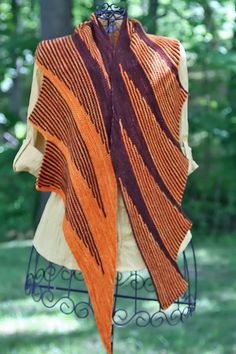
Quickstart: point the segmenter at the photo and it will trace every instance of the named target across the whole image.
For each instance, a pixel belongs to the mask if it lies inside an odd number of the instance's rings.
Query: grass
[[[209,240],[196,246],[196,252],[198,267],[198,299],[196,311],[185,323],[174,326],[163,325],[159,328],[148,327],[144,328],[138,328],[134,325],[130,325],[125,328],[115,328],[114,339],[114,354],[200,354],[236,354],[236,266],[235,257],[236,241],[231,238],[227,240],[223,239],[217,241]],[[0,246],[1,269],[0,274],[0,354],[40,354],[44,353],[51,354],[106,354],[92,317],[79,320],[73,315],[63,315],[58,308],[48,310],[40,303],[35,302],[24,294],[23,285],[29,253],[29,243],[9,243]]]

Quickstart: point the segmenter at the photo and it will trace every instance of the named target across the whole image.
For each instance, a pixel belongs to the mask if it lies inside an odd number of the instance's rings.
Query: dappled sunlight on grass
[[[93,317],[79,320],[75,315],[66,315],[60,312],[58,308],[50,309],[45,308],[41,303],[36,303],[30,298],[25,298],[24,300],[4,301],[0,303],[0,341],[1,345],[7,344],[7,346],[15,342],[17,343],[17,351],[11,353],[20,354],[22,348],[22,353],[28,353],[28,346],[33,346],[32,353],[35,354],[42,353],[44,349],[51,353],[66,353],[60,347],[56,348],[56,342],[50,350],[51,344],[45,345],[46,341],[50,343],[54,341],[56,336],[63,336],[59,338],[68,338],[68,342],[73,337],[78,337],[81,346],[81,338],[85,338],[84,342],[88,341],[88,346],[89,344],[88,337],[92,334],[97,337],[96,341],[101,345],[100,340],[96,331]],[[37,347],[40,346],[41,348],[38,352]],[[68,354],[73,353],[68,350]],[[43,343],[40,342],[43,338]]]
[[[23,248],[32,246],[32,241],[31,239],[29,240],[18,240],[7,242],[0,244],[0,249],[3,250],[15,248]]]
[[[0,313],[1,317],[0,322],[0,335],[10,335],[18,333],[33,333],[39,335],[53,333],[63,333],[65,334],[77,330],[79,331],[88,330],[89,327],[94,326],[93,319],[87,319],[85,324],[83,320],[79,320],[74,314],[69,316],[62,313],[57,308],[53,309],[47,309],[40,303],[36,303],[31,298],[27,298],[24,300],[8,301],[0,303]]]
[[[29,333],[33,333],[38,335],[54,333],[62,333],[66,334],[77,329],[83,330],[83,325],[82,327],[81,322],[69,320],[58,316],[53,316],[49,317],[45,315],[40,315],[29,318],[19,317],[6,318],[0,321],[0,336],[5,335],[10,335],[18,333],[22,333],[26,334]]]
[[[30,298],[27,297],[21,300],[15,300],[1,301],[0,304],[0,314],[1,318],[7,317],[11,314],[20,314],[24,313],[25,318],[26,317],[39,314],[44,313],[47,311],[43,306],[40,307],[38,303],[35,302]]]
[[[206,265],[210,265],[214,264],[224,266],[226,266],[230,264],[230,260],[226,258],[222,258],[221,254],[217,252],[215,252],[215,248],[211,249],[212,248],[207,249],[205,248],[201,248],[196,250],[196,255],[198,262],[201,266]]]
[[[0,339],[1,349],[6,348],[6,350],[0,352],[6,354],[28,354],[29,352],[33,354],[49,353],[78,354],[76,353],[86,354],[90,351],[94,353],[102,353],[102,344],[96,330],[93,317],[83,319],[79,319],[74,315],[66,315],[60,312],[58,308],[50,309],[45,308],[41,303],[36,303],[29,297],[24,300],[7,301],[0,303]],[[13,348],[8,353],[7,348]],[[96,351],[92,350],[97,347]]]
[[[235,289],[230,289],[232,290],[223,291],[219,292],[218,297],[219,295],[219,300],[224,301],[234,301],[235,303],[235,318],[236,316],[236,293]],[[236,278],[236,275],[235,276]]]
[[[219,306],[216,300],[210,299],[211,298],[201,297],[203,298],[199,298],[197,303],[197,307],[196,311],[199,313],[203,313],[204,314],[208,312],[214,312],[219,310]]]

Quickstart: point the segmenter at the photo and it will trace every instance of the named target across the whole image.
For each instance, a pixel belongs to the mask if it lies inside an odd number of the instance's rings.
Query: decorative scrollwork
[[[96,5],[96,14],[97,16],[101,16],[102,15],[104,19],[109,19],[114,16],[115,13],[119,15],[119,18],[123,18],[125,13],[127,10],[127,4],[128,3],[124,2],[123,6],[121,6],[117,4],[110,4],[106,2],[98,5]]]
[[[125,326],[133,322],[140,327],[145,327],[149,325],[155,327],[159,327],[165,322],[172,326],[184,321],[192,315],[195,310],[196,304],[197,281],[196,262],[193,244],[191,239],[188,252],[184,251],[182,257],[179,261],[182,272],[188,282],[189,286],[185,293],[171,306],[166,310],[161,310],[153,283],[146,269],[142,271],[117,272],[116,276],[114,310],[113,311],[113,324],[117,326]],[[42,303],[45,307],[50,308],[58,306],[61,312],[65,314],[70,314],[74,313],[80,319],[93,315],[93,310],[81,270],[73,270],[60,266],[48,261],[41,256],[32,245],[25,281],[25,293],[30,296],[34,301]],[[75,295],[80,294],[80,297],[75,299]]]
[[[77,304],[75,307],[75,312],[77,317],[80,318],[85,318],[89,316],[89,314],[93,314],[93,310],[91,306],[92,305],[85,301],[82,301],[78,303]]]
[[[154,286],[152,281],[150,277],[146,279],[144,283],[144,287],[147,292],[155,292]]]

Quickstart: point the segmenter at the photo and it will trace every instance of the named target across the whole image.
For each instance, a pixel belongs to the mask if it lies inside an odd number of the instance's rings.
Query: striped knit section
[[[91,28],[88,26],[87,26],[82,29],[78,29],[74,32],[78,34],[93,58],[98,64],[99,67],[107,82],[108,88],[111,89],[111,84],[110,79],[103,62],[101,54],[97,47],[95,43],[90,40],[92,34],[91,32]]]
[[[121,119],[120,121],[121,133],[128,157],[131,163],[134,174],[149,214],[154,223],[157,230],[168,252],[174,260],[176,260],[179,248],[191,224],[176,207],[172,207],[172,204],[157,184],[145,165],[143,160],[137,149],[127,134],[126,130],[123,127]]]
[[[156,101],[160,109],[161,114],[165,121],[171,133],[176,140],[179,141],[179,132],[180,128],[179,125],[180,121],[179,119],[183,104],[187,97],[186,91],[179,87],[179,83],[176,79],[175,71],[172,66],[169,65],[159,52],[157,48],[153,49],[144,41],[140,40],[138,35],[134,34],[131,48],[138,60],[146,76],[152,87]],[[175,55],[175,64],[177,64],[178,60]]]
[[[169,37],[165,37],[160,35],[156,36],[148,33],[148,37],[157,45],[155,49],[159,51],[159,53],[169,66],[171,66],[170,62],[176,69],[177,71],[179,64],[179,42],[177,39]]]
[[[37,65],[44,74],[44,78],[39,97],[29,119],[34,126],[45,138],[47,142],[43,161],[36,182],[36,189],[40,191],[54,191],[62,196],[65,206],[65,216],[63,222],[63,227],[65,238],[83,274],[90,296],[97,325],[108,348],[110,344],[111,322],[116,267],[117,251],[116,216],[117,194],[117,184],[110,156],[95,126],[79,101],[65,83],[40,63],[36,58]]]
[[[115,220],[115,206],[109,198],[117,195],[115,189],[116,183],[109,155],[105,158],[104,150],[98,138],[96,146],[96,133],[93,126],[86,126],[86,118],[80,115],[79,107],[76,107],[76,103],[63,101],[63,96],[59,100],[59,95],[56,89],[56,81],[53,87],[49,81],[45,76],[37,103],[32,112],[29,118],[32,124],[36,125],[43,135],[48,135],[46,140],[54,142],[54,150],[58,153],[51,157],[47,149],[36,182],[38,187],[48,186],[48,180],[46,177],[50,178],[51,184],[55,183],[60,180],[54,178],[56,176],[51,176],[51,172],[58,165],[57,173],[61,174],[64,178],[60,179],[62,189],[62,182],[66,187],[70,175],[74,177],[73,182],[75,185],[82,202],[83,200],[83,195],[80,189],[80,180],[83,180],[84,192],[89,193],[95,207],[94,211],[90,211],[91,217],[91,223],[96,226],[95,220],[96,212],[101,219],[101,223],[104,223],[108,216]],[[81,120],[74,120],[78,125],[68,122],[65,127],[62,120],[70,117],[64,115],[66,106],[75,119],[78,113]],[[99,204],[99,201],[94,194],[92,188],[94,183],[97,187],[103,202],[102,208]],[[59,145],[67,159],[60,159],[59,150],[56,148]],[[87,174],[95,179],[92,184],[88,184],[86,179]],[[114,194],[109,194],[107,190],[108,184],[114,188],[110,192]],[[91,138],[95,145],[89,146],[87,140]],[[82,168],[87,168],[86,174],[82,174]],[[71,163],[70,166],[65,166],[65,160],[68,164],[69,159]],[[81,144],[86,146],[77,151]],[[116,228],[111,222],[108,227]],[[104,171],[111,171],[107,174],[102,175]],[[101,146],[101,150],[99,153],[99,142]],[[66,140],[63,132],[67,133]],[[96,159],[100,154],[101,160]],[[91,159],[90,166],[87,162]],[[60,187],[60,185],[55,185],[55,187]],[[88,196],[84,197],[85,201]],[[80,137],[80,141],[76,139]],[[48,166],[48,170],[44,169]],[[70,167],[72,171],[68,171]],[[89,149],[86,154],[86,149]]]
[[[66,195],[66,201],[65,215],[68,220],[70,220],[71,226],[95,259],[102,272],[104,273],[104,271],[101,259],[88,223],[86,219],[80,202],[75,193],[70,176],[66,174],[68,164],[65,157],[57,147],[57,146],[47,140],[45,148],[45,153],[48,158],[43,160],[40,170],[40,172],[36,180],[37,189],[41,191],[45,187],[51,189],[53,187],[56,192],[63,190],[63,195]],[[30,121],[37,123],[32,116]],[[65,194],[65,184],[67,187],[67,193]]]
[[[45,114],[45,104],[46,104],[48,116],[46,116],[43,122],[45,130],[50,131],[53,136],[57,136],[59,140],[63,142],[65,146],[70,146],[71,157],[76,168],[81,171],[83,178],[87,181],[88,185],[97,201],[99,206],[103,211],[105,216],[105,211],[94,168],[86,145],[73,117],[72,113],[69,107],[58,91],[47,77],[45,77],[43,83],[43,90],[39,98],[39,101],[37,107],[37,111],[29,118],[39,125]],[[68,127],[70,127],[70,135],[68,135]],[[56,110],[55,112],[55,102],[57,102]],[[56,112],[60,112],[60,114],[55,114]]]
[[[136,236],[137,244],[143,256],[150,273],[158,298],[163,309],[168,308],[178,296],[186,291],[188,285],[186,281],[167,258],[158,244],[154,239],[147,226],[143,221],[142,217],[130,198],[128,193],[123,184],[121,178],[119,180],[126,207],[129,212],[130,221],[133,231]]]
[[[132,104],[138,124],[146,143],[148,149],[156,168],[169,191],[173,196],[178,204],[181,204],[183,193],[186,185],[188,166],[189,161],[177,147],[173,143],[168,137],[162,129],[158,120],[157,121],[147,102],[133,82],[128,76],[127,71],[126,73],[120,64],[120,71]],[[172,163],[173,159],[174,161],[174,169]]]
[[[147,45],[150,41],[138,26],[132,34],[131,39],[127,38],[127,32],[122,33],[124,42],[130,44],[129,49],[119,48],[116,58],[118,65],[113,78],[116,83],[113,87],[115,100],[122,103],[119,107],[112,131],[112,138],[113,144],[111,152],[117,176],[122,183],[132,204],[142,219],[142,223],[137,223],[138,227],[133,229],[135,237],[153,280],[158,294],[158,288],[165,297],[160,296],[161,307],[168,307],[177,297],[181,296],[187,284],[179,270],[176,262],[178,251],[187,232],[192,227],[192,222],[183,211],[181,207],[182,198],[187,179],[188,161],[181,150],[179,142],[179,124],[182,105],[187,96],[185,90],[181,96],[181,89],[175,69],[170,60],[163,60],[164,55],[158,55],[157,45]],[[166,264],[161,275],[161,269],[157,270],[156,262],[150,262],[150,257],[167,263],[173,269],[167,274],[166,269],[170,268]],[[127,201],[126,206],[131,224],[133,220],[133,212],[131,206]],[[147,244],[140,242],[146,231],[151,241]],[[175,104],[176,112],[166,111],[168,103]],[[158,97],[157,88],[160,86],[163,89]],[[168,282],[170,272],[173,282]],[[179,63],[179,54],[175,61]],[[173,90],[168,87],[173,85]]]
[[[177,81],[179,85],[186,94],[188,94],[188,92],[182,85],[180,81],[178,70],[180,58],[180,41],[174,38],[161,36],[160,35],[156,36],[151,34],[146,35],[146,40],[148,43],[148,45],[158,52],[162,58],[171,69],[175,75]]]
[[[43,64],[46,69],[50,70],[52,74],[56,75],[73,93],[75,97],[79,100],[84,109],[94,124],[98,132],[101,136],[102,141],[105,143],[108,151],[108,140],[101,109],[101,103],[102,99],[106,99],[106,96],[99,100],[98,91],[94,86],[91,75],[91,72],[86,65],[86,61],[79,53],[71,36],[65,36],[54,39],[41,41],[38,46],[36,52],[36,57],[38,62]],[[101,56],[96,56],[96,62],[100,67],[101,63]],[[109,82],[105,79],[107,87],[109,87]],[[92,68],[93,63],[91,63]]]

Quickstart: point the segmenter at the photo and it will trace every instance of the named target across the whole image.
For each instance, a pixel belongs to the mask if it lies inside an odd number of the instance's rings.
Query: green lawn
[[[198,301],[196,311],[185,323],[172,327],[165,325],[159,328],[137,328],[133,325],[123,328],[115,328],[114,345],[114,354],[168,354],[231,354],[236,353],[236,261],[235,257],[236,241],[224,238],[221,242],[209,241],[196,247],[196,252],[198,267]],[[29,246],[22,244],[12,244],[0,245],[1,270],[0,275],[0,354],[40,354],[44,353],[51,354],[105,354],[105,352],[92,317],[89,319],[79,320],[73,315],[64,315],[57,309],[48,310],[40,303],[35,302],[24,294],[23,284],[29,253]]]

